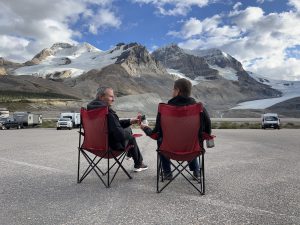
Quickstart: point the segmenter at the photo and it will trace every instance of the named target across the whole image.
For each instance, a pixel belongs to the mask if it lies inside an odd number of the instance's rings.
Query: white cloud
[[[181,15],[185,15],[190,11],[192,6],[201,7],[208,5],[210,0],[131,0],[132,2],[137,3],[146,4],[150,4],[154,5],[157,9],[159,14],[172,16]]]
[[[100,9],[95,16],[94,14],[93,17],[91,20],[89,29],[91,33],[96,34],[97,34],[98,30],[102,28],[111,27],[113,27],[118,28],[121,24],[121,22],[119,18],[115,16],[115,14],[111,11],[107,9]]]
[[[103,29],[109,27],[118,28],[121,22],[112,6],[113,0],[54,0],[50,1],[46,0],[28,0],[18,1],[15,0],[11,1],[0,2],[0,39],[8,39],[16,40],[25,48],[23,52],[20,51],[20,45],[15,46],[11,44],[9,48],[3,48],[3,44],[0,44],[0,56],[10,59],[14,59],[18,60],[24,58],[29,59],[42,49],[50,46],[56,42],[65,42],[74,43],[74,37],[81,37],[81,32],[85,32],[85,28],[89,32],[96,34]],[[79,22],[83,25],[76,30],[72,28],[74,24]],[[16,53],[22,54],[16,58]]]
[[[200,21],[195,18],[190,18],[184,25],[182,29],[183,34],[184,32],[184,37],[187,38],[189,38],[193,36],[201,33],[202,31],[202,26],[201,21]]]
[[[241,2],[237,2],[233,7],[234,10],[236,10],[243,5],[242,4]]]
[[[150,49],[150,53],[151,53],[160,47],[156,45],[152,45]]]
[[[201,24],[202,29],[194,30],[194,33],[190,33],[186,26],[190,20],[185,22],[179,31],[171,31],[167,34],[185,39],[178,46],[191,49],[199,48],[203,49],[210,48],[219,48],[235,57],[242,62],[246,69],[267,76],[277,79],[296,79],[300,80],[300,59],[296,57],[291,58],[287,50],[290,49],[299,50],[300,36],[300,17],[298,13],[293,11],[266,14],[261,8],[255,7],[248,7],[243,10],[239,10],[239,7],[234,7],[234,10],[227,15],[219,16],[216,15],[201,21],[195,18],[191,18],[198,21],[197,24]],[[289,3],[296,7],[296,3],[300,1],[290,0]]]
[[[26,50],[27,45],[28,47],[29,41],[23,38],[21,38],[5,35],[0,35],[0,52],[10,52],[10,55],[14,56],[17,60],[24,61],[24,58],[25,60],[27,55],[27,58],[29,54]]]
[[[300,1],[298,0],[289,0],[288,3],[290,5],[295,8],[299,13],[300,10]]]
[[[256,2],[260,4],[263,4],[265,1],[272,2],[275,0],[257,0]]]

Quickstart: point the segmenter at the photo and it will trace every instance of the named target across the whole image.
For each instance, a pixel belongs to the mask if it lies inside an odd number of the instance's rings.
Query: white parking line
[[[32,168],[44,170],[53,172],[64,173],[64,171],[59,169],[49,167],[33,164],[28,163],[14,160],[7,159],[5,158],[1,158],[0,156],[0,159],[1,161],[15,164],[25,166],[31,167]]]

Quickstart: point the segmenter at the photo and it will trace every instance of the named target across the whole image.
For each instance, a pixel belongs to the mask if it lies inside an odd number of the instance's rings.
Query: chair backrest
[[[103,107],[95,109],[89,110],[88,110],[84,108],[81,108],[81,123],[83,127],[84,131],[84,138],[83,143],[81,147],[96,154],[97,151],[107,151],[109,147],[108,144],[108,130],[107,123],[108,107]]]
[[[199,143],[198,135],[200,130],[200,115],[203,110],[203,107],[201,103],[185,106],[174,106],[162,103],[160,102],[158,111],[160,112],[161,116],[161,126],[163,139],[159,149],[161,153],[168,157],[168,158],[182,161],[186,161],[191,160],[201,153],[202,148]]]

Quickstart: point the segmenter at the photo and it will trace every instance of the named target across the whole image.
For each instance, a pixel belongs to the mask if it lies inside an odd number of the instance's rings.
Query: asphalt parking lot
[[[214,130],[216,148],[208,149],[205,156],[206,182],[206,195],[200,196],[181,176],[160,194],[156,194],[156,142],[144,136],[137,139],[144,156],[145,162],[150,168],[146,171],[138,173],[131,172],[134,179],[130,180],[120,172],[110,188],[105,188],[95,174],[91,174],[80,184],[76,184],[78,135],[77,130],[38,129],[9,130],[0,131],[0,225],[37,224],[63,224],[67,225],[86,224],[218,224],[300,224],[300,130]],[[125,161],[125,167],[132,171],[132,161]]]

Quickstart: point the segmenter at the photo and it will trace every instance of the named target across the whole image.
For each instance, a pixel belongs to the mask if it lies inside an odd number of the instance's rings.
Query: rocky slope
[[[133,112],[136,100],[144,98],[150,93],[156,93],[163,102],[171,97],[174,80],[184,76],[194,84],[193,94],[196,99],[205,103],[212,116],[220,116],[240,102],[264,98],[278,97],[282,93],[272,88],[265,82],[261,82],[244,70],[242,64],[233,57],[217,49],[201,50],[192,51],[180,48],[176,45],[171,45],[158,49],[150,54],[145,46],[135,43],[126,44],[120,43],[107,51],[102,51],[86,43],[75,45],[64,43],[56,43],[51,47],[43,50],[30,60],[22,64],[14,64],[0,58],[0,73],[14,75],[33,75],[31,76],[6,76],[9,81],[0,80],[0,90],[8,90],[45,93],[57,93],[62,96],[73,96],[87,101],[95,96],[96,89],[100,86],[110,86],[114,88],[116,95],[122,99],[126,96],[126,102],[130,102]],[[145,97],[139,98],[138,94]],[[149,111],[154,112],[156,108]],[[151,107],[156,104],[151,103]]]
[[[217,79],[218,75],[218,71],[209,67],[209,65],[204,58],[185,53],[183,49],[180,48],[176,45],[171,45],[166,47],[158,49],[152,53],[153,57],[167,68],[177,70],[193,80],[199,77],[206,79],[212,80]]]
[[[3,58],[4,57],[0,57],[0,76],[9,74],[9,73],[17,68],[22,66],[24,64],[12,62]]]
[[[164,65],[166,67],[178,71],[181,75],[186,77],[192,81],[196,82],[195,91],[196,89],[195,95],[201,97],[206,101],[219,101],[225,103],[236,103],[242,101],[255,99],[268,98],[280,96],[280,92],[262,83],[258,82],[247,73],[243,68],[241,63],[231,56],[219,50],[214,49],[203,51],[193,51],[179,48],[177,45],[172,45],[158,49],[152,53],[153,57]],[[213,93],[210,97],[210,93]]]

